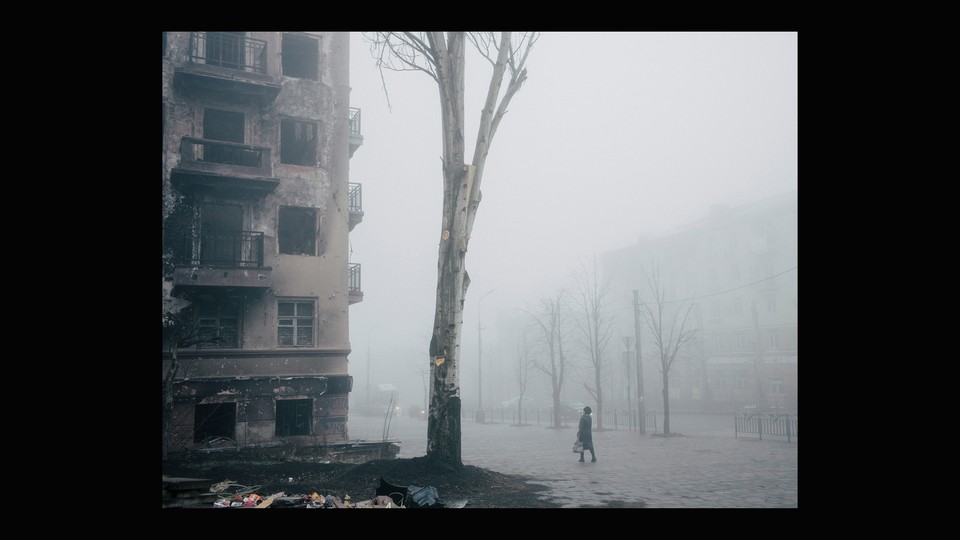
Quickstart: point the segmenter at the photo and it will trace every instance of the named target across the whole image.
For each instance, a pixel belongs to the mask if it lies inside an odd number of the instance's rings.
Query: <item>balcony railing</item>
[[[350,132],[351,136],[362,137],[361,124],[361,109],[351,107],[349,110],[349,114]]]
[[[189,229],[174,235],[174,260],[177,265],[252,268],[262,268],[264,260],[264,233],[252,231],[220,231],[207,229],[201,230]]]
[[[244,37],[233,33],[217,32],[192,32],[189,51],[189,61],[193,63],[219,66],[240,71],[251,72],[266,74],[266,61],[267,45],[265,41]]]
[[[348,202],[348,207],[350,213],[358,212],[362,213],[363,210],[362,205],[362,184],[358,183],[349,183]]]
[[[351,108],[349,110],[349,124],[350,128],[349,143],[349,155],[351,159],[355,152],[363,143],[363,138],[361,130],[361,110],[358,108]]]
[[[349,230],[352,231],[356,225],[362,222],[363,216],[364,215],[362,207],[362,184],[356,183],[349,183],[348,200],[349,215],[348,220]]]
[[[362,292],[361,285],[361,265],[358,263],[348,263],[348,291],[351,293],[358,293]]]
[[[259,169],[258,173],[264,176],[270,176],[271,168],[270,147],[258,147],[223,141],[201,139],[190,137],[183,137],[181,141],[181,161],[186,162],[202,162],[236,166],[254,169]]]

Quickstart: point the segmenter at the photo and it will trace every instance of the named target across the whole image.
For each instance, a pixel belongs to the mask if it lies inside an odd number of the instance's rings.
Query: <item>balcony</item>
[[[350,139],[349,137],[349,154],[352,159],[354,153],[363,143],[363,138],[361,130],[361,110],[358,108],[349,108]]]
[[[215,95],[221,99],[243,102],[251,98],[262,105],[270,103],[276,99],[282,86],[267,73],[267,45],[265,41],[244,37],[236,33],[222,32],[192,32],[188,54],[188,62],[174,71],[174,85],[182,93],[196,97]]]
[[[275,189],[280,182],[278,178],[273,178],[271,148],[250,146],[238,143],[200,139],[191,137],[182,137],[180,148],[180,165],[171,171],[171,181],[177,189],[198,191],[222,195],[228,194],[257,198],[267,195]]]
[[[349,304],[351,305],[363,301],[363,293],[361,287],[361,265],[358,263],[348,263],[348,290]]]
[[[167,243],[171,248],[175,265],[174,276],[174,286],[217,286],[267,288],[272,285],[272,269],[264,266],[264,236],[263,232],[245,231],[235,231],[197,230],[189,230],[168,233]]]
[[[352,231],[356,225],[362,222],[363,216],[364,215],[362,207],[362,184],[358,183],[350,183],[349,186],[348,198],[349,216],[349,230]]]

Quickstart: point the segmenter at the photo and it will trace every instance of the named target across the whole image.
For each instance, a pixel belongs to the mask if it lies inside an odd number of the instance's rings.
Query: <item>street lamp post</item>
[[[368,329],[367,346],[366,378],[366,414],[370,414],[370,343],[370,337],[373,330],[380,326],[381,322]]]
[[[482,405],[482,330],[480,316],[480,309],[483,298],[492,293],[496,289],[492,289],[478,299],[478,383],[478,409],[476,415],[476,423],[485,423],[485,418]]]

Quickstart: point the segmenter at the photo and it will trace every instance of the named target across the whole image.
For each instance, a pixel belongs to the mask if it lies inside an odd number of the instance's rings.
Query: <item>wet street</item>
[[[798,442],[781,437],[746,435],[734,436],[734,415],[674,414],[670,418],[672,436],[662,436],[662,416],[656,433],[649,427],[645,436],[625,428],[597,430],[595,418],[593,437],[598,463],[591,463],[587,451],[585,463],[578,463],[579,455],[570,451],[577,434],[575,421],[563,429],[548,429],[546,419],[529,418],[524,426],[511,426],[510,421],[479,424],[467,419],[462,422],[462,463],[506,473],[532,477],[531,482],[548,486],[545,496],[568,508],[598,507],[697,508],[798,508]],[[404,416],[393,419],[389,438],[398,442],[401,458],[424,456],[426,452],[426,421]],[[352,440],[383,441],[384,419],[356,415],[349,418],[349,435]]]

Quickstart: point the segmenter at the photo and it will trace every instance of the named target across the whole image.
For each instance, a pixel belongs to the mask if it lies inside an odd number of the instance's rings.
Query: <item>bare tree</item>
[[[193,320],[190,300],[172,295],[172,283],[163,280],[162,307],[162,338],[167,351],[166,358],[162,358],[162,459],[167,460],[170,444],[169,432],[173,409],[174,381],[180,370],[178,349],[206,343],[218,343],[221,339],[221,335],[202,332]]]
[[[533,360],[533,367],[550,378],[551,384],[553,408],[552,428],[561,428],[561,392],[563,387],[566,367],[566,359],[563,352],[564,336],[563,330],[567,313],[563,306],[562,299],[564,292],[561,288],[554,297],[544,297],[540,299],[540,308],[538,313],[525,312],[532,318],[542,341],[546,348],[547,355],[544,361]]]
[[[410,367],[421,379],[423,394],[423,400],[420,407],[427,408],[428,392],[428,385],[427,384],[430,373],[430,367],[418,360],[420,353],[416,352],[410,360]]]
[[[597,257],[594,255],[591,267],[581,266],[580,270],[574,273],[578,294],[575,299],[579,315],[573,319],[579,331],[577,340],[586,353],[594,368],[594,388],[584,381],[583,386],[593,398],[596,404],[597,429],[603,429],[603,398],[601,380],[604,352],[614,332],[614,319],[604,312],[605,297],[608,293],[608,285],[600,283]]]
[[[514,366],[514,373],[515,379],[518,384],[519,393],[517,405],[517,425],[522,425],[523,399],[529,383],[531,373],[533,366],[526,334],[525,333],[517,344],[516,355]]]
[[[465,259],[472,228],[481,198],[481,183],[484,167],[493,138],[512,98],[526,81],[527,73],[525,66],[529,53],[540,34],[527,32],[516,37],[507,31],[497,36],[493,33],[433,32],[381,32],[364,34],[380,69],[403,71],[413,70],[425,73],[437,83],[440,98],[442,139],[443,204],[439,248],[435,318],[429,350],[431,377],[427,446],[427,458],[453,468],[461,468],[461,406],[459,375],[460,346],[463,308],[470,279],[465,269]],[[470,40],[492,67],[492,73],[481,115],[472,163],[465,162],[464,111],[465,40]],[[501,97],[501,88],[507,73],[506,89]]]
[[[669,372],[678,354],[696,335],[696,329],[692,327],[693,322],[689,319],[695,304],[694,300],[669,301],[660,277],[659,265],[654,265],[650,274],[643,270],[653,302],[642,301],[643,313],[653,337],[653,344],[660,361],[659,369],[661,373],[664,413],[663,434],[670,434],[669,413]],[[674,306],[668,307],[668,304],[677,304]]]

